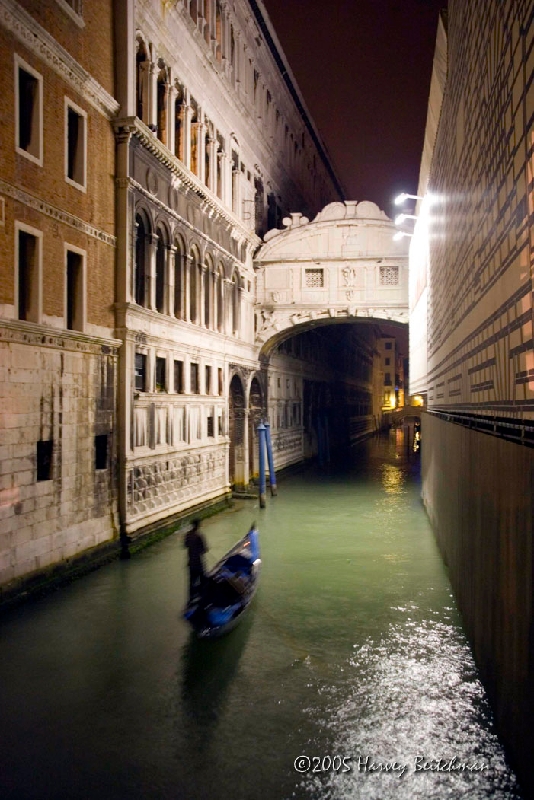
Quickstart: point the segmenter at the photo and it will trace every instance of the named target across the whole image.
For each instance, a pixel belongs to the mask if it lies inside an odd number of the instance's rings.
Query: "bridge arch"
[[[394,223],[373,203],[365,201],[359,203],[346,201],[329,204],[311,222],[300,214],[294,214],[284,220],[285,230],[273,229],[267,233],[255,259],[257,276],[257,305],[255,311],[255,338],[260,351],[269,350],[269,342],[285,332],[318,325],[359,320],[377,320],[401,323],[408,323],[408,240],[393,241]]]

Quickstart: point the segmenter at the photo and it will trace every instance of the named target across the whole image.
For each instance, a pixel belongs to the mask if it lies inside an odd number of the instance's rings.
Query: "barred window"
[[[317,269],[305,269],[305,286],[308,288],[324,288],[324,271],[321,267]]]
[[[399,266],[380,266],[380,285],[398,285],[399,281]]]

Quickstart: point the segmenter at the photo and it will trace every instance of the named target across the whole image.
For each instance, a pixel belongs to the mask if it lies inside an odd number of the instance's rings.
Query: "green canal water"
[[[264,510],[248,500],[204,523],[211,565],[256,521],[260,530],[263,562],[261,585],[248,615],[232,633],[217,642],[195,641],[180,613],[186,597],[185,555],[180,531],[127,561],[114,563],[45,598],[3,615],[0,648],[0,797],[4,800],[217,800],[345,800],[356,798],[383,800],[520,798],[517,786],[495,734],[488,705],[463,633],[450,586],[421,504],[417,457],[394,435],[369,441],[353,451],[351,464],[321,472],[313,468],[285,479]]]

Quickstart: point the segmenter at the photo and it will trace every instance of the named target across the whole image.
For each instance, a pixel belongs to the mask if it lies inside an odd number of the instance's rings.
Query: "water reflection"
[[[0,750],[3,754],[1,794],[10,800],[85,800],[102,796],[108,800],[170,800],[216,798],[223,800],[325,800],[512,799],[517,797],[516,783],[493,731],[491,716],[466,643],[447,577],[419,499],[418,455],[394,434],[366,442],[353,452],[354,460],[322,471],[311,468],[279,483],[279,497],[268,500],[258,519],[263,560],[260,588],[249,613],[231,634],[217,641],[197,641],[178,612],[187,594],[185,553],[180,535],[162,541],[129,561],[110,565],[48,598],[13,613],[3,631],[0,659]],[[204,521],[213,562],[235,542],[259,511],[253,501]],[[482,761],[489,769],[479,772],[415,772],[416,757]],[[351,771],[297,773],[294,760],[302,756],[350,758]],[[405,773],[357,770],[359,757],[381,764],[408,764]]]

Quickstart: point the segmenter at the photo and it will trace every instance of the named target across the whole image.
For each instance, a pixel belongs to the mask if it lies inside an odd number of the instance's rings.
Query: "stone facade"
[[[534,554],[531,491],[533,439],[534,383],[531,222],[532,144],[534,109],[533,78],[534,6],[533,2],[450,0],[447,29],[442,22],[439,30],[419,193],[423,194],[410,255],[416,280],[412,286],[411,347],[412,391],[426,392],[429,413],[422,415],[423,499],[447,564],[480,670],[495,709],[499,728],[526,789],[534,790],[531,770],[534,667],[532,643]]]
[[[127,2],[120,5],[117,23],[117,53],[125,57],[118,66],[120,111],[115,122],[118,151],[118,216],[119,222],[117,332],[123,341],[120,371],[120,499],[123,530],[129,534],[229,492],[231,484],[247,484],[255,471],[255,425],[266,412],[265,376],[259,364],[254,325],[256,281],[252,258],[266,229],[278,224],[284,214],[296,208],[315,214],[326,202],[340,196],[341,189],[297,89],[280,65],[283,54],[277,49],[268,18],[256,3],[189,0],[172,4]],[[302,452],[296,439],[286,445],[282,465],[297,459]]]
[[[0,585],[4,586],[110,540],[118,535],[116,476],[116,415],[117,349],[120,343],[114,338],[114,272],[116,240],[114,222],[114,137],[110,121],[117,110],[113,85],[113,45],[111,34],[112,3],[98,0],[80,14],[69,3],[50,0],[37,3],[0,0],[0,68],[4,90],[0,97],[3,134],[0,143],[0,390],[1,399]]]
[[[276,341],[277,335],[292,329],[295,334],[300,326],[358,318],[390,320],[405,323],[408,319],[408,254],[405,240],[393,241],[394,224],[373,202],[330,203],[311,221],[300,213],[284,219],[285,230],[275,229],[268,232],[263,246],[255,258],[257,269],[257,298],[256,339],[261,344]]]

